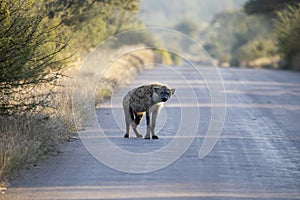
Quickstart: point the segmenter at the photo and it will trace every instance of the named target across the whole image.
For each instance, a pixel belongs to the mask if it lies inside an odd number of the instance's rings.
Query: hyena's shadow
[[[172,140],[176,130],[172,131],[172,123],[169,123],[170,126],[167,126],[168,120],[165,122],[163,122],[166,117],[164,113],[168,113],[168,108],[162,110],[161,114],[158,119],[157,126],[157,131],[161,138],[158,140],[146,140],[134,137],[130,139],[124,139],[123,136],[125,128],[124,117],[122,117],[123,113],[122,109],[117,110],[119,111],[114,110],[115,114],[113,114],[113,110],[110,108],[98,108],[97,113],[98,121],[101,128],[111,142],[118,147],[123,150],[135,153],[146,153],[155,151],[160,149],[164,147],[169,144]],[[145,119],[143,119],[139,128],[140,132],[144,134],[146,125]],[[121,117],[116,113],[122,113]],[[144,147],[147,146],[147,148]]]
[[[101,107],[97,109],[97,114],[98,122],[101,127],[107,136],[108,137],[122,137],[126,130],[125,122],[124,118],[123,109],[118,106],[118,108],[115,108]],[[162,137],[165,136],[169,136],[173,135],[176,130],[176,126],[177,124],[172,123],[173,114],[172,109],[171,109],[167,107],[162,107],[157,118],[156,129],[157,133],[161,135]],[[147,125],[145,116],[144,115],[138,128],[142,135],[146,133],[146,127]],[[177,114],[174,115],[179,116],[181,115],[176,113]]]

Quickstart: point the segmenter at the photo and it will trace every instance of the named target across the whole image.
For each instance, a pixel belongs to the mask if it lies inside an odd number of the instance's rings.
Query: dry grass
[[[0,130],[1,134],[0,141],[0,184],[2,181],[2,185],[6,180],[6,178],[14,174],[15,171],[19,169],[23,166],[27,164],[35,162],[39,156],[47,154],[57,151],[57,143],[59,135],[62,131],[62,125],[61,121],[57,119],[53,119],[49,120],[42,115],[24,115],[22,116],[18,116],[0,117]]]
[[[271,57],[264,57],[253,60],[244,64],[244,66],[247,66],[253,68],[272,68],[277,69],[281,67],[281,60],[280,56],[275,56]]]

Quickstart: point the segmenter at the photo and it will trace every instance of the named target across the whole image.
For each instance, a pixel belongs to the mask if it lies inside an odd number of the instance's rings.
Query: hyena
[[[147,131],[144,139],[150,139],[150,131],[152,135],[152,139],[158,139],[158,136],[154,132],[156,121],[157,116],[161,106],[163,102],[165,102],[172,97],[176,89],[171,89],[166,85],[158,83],[154,83],[147,85],[143,85],[132,90],[127,93],[123,100],[123,107],[125,115],[126,129],[126,134],[124,135],[125,139],[130,137],[130,124],[132,127],[134,132],[138,138],[144,137],[137,131],[137,127],[139,124],[145,112],[146,113]]]

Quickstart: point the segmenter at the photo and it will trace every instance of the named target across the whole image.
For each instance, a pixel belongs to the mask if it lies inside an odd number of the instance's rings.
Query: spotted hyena
[[[124,135],[125,139],[130,137],[130,125],[132,126],[133,130],[138,138],[144,137],[138,133],[137,128],[145,112],[146,113],[147,131],[146,136],[145,134],[145,139],[150,139],[150,131],[152,134],[152,139],[158,139],[158,136],[156,136],[154,131],[156,122],[157,115],[163,102],[165,102],[172,97],[176,89],[171,89],[166,85],[158,83],[155,83],[147,85],[143,85],[132,90],[127,93],[123,100],[123,107],[125,115],[126,129],[126,134]]]

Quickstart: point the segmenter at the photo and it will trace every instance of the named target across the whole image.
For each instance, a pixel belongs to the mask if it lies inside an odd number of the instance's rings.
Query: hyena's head
[[[153,89],[153,101],[158,103],[161,102],[165,102],[170,99],[175,92],[175,89],[171,89],[167,86],[163,85],[157,85],[159,86],[154,86]]]

